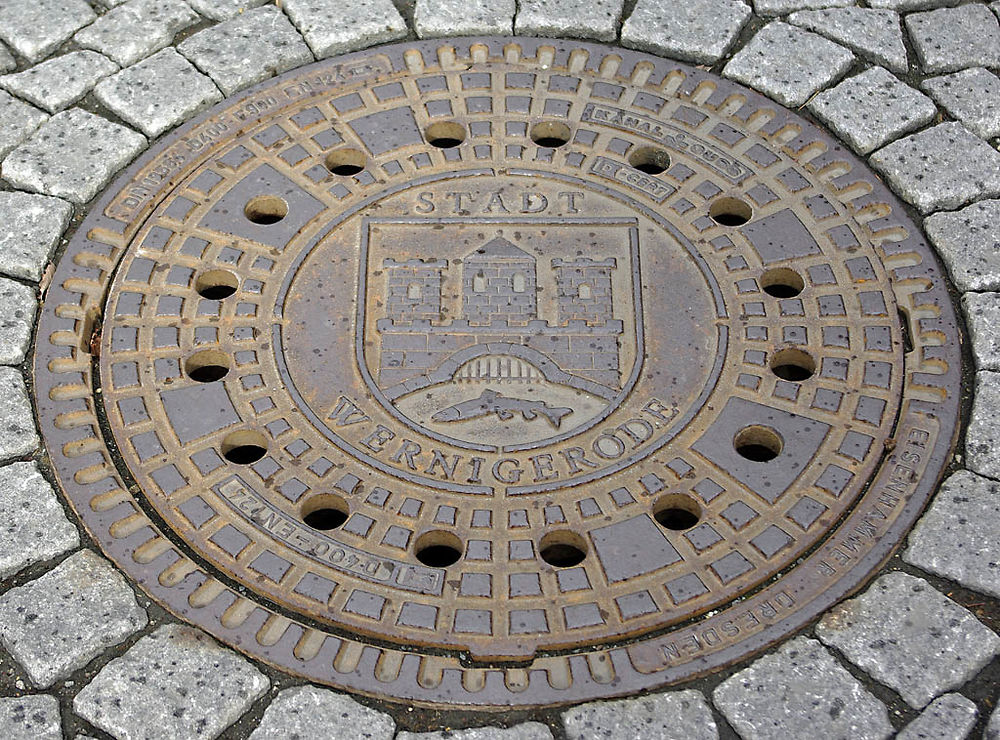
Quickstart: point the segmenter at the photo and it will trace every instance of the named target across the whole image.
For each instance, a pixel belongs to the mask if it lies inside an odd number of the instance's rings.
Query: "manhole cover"
[[[322,682],[410,702],[490,709],[558,703],[627,693],[704,673],[781,638],[857,586],[895,547],[934,487],[956,436],[960,359],[955,317],[934,258],[898,203],[865,167],[810,123],[743,88],[698,70],[632,52],[570,42],[488,39],[396,45],[321,63],[278,78],[217,107],[155,146],[100,200],[72,241],[52,282],[38,336],[37,401],[51,460],[73,504],[111,557],[172,611],[253,655]]]

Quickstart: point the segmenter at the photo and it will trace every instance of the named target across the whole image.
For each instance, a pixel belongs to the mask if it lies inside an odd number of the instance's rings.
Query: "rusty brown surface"
[[[960,363],[958,331],[941,274],[918,229],[871,172],[812,125],[748,90],[688,67],[632,52],[569,42],[485,39],[396,45],[304,67],[225,102],[162,141],[125,173],[90,213],[55,272],[38,333],[36,398],[49,455],[72,504],[111,557],[172,611],[250,654],[319,681],[391,699],[484,709],[552,704],[623,694],[700,674],[786,635],[857,586],[887,556],[917,515],[950,455],[957,424]]]

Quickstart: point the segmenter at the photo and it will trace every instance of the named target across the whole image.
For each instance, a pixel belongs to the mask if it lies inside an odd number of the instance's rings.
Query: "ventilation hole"
[[[345,148],[331,152],[326,158],[325,163],[328,170],[332,173],[339,176],[352,176],[364,171],[366,164],[366,159],[364,154],[360,151],[356,149]]]
[[[222,456],[227,460],[235,464],[248,465],[260,460],[267,452],[267,441],[264,435],[259,432],[247,430],[230,433],[224,438],[221,445]]]
[[[745,201],[731,197],[720,197],[712,202],[709,212],[710,217],[720,225],[729,226],[737,226],[747,223],[752,215],[752,209]]]
[[[640,147],[632,152],[629,156],[628,161],[631,166],[645,173],[652,175],[657,175],[662,173],[668,169],[670,165],[670,158],[668,154],[665,150],[654,147]]]
[[[221,300],[234,294],[239,287],[239,283],[235,274],[226,270],[209,270],[199,275],[195,282],[195,289],[202,297],[212,300]]]
[[[320,494],[308,498],[303,504],[301,509],[303,522],[313,529],[325,531],[339,528],[347,521],[349,514],[349,508],[347,502],[339,496],[332,494]]]
[[[216,350],[204,350],[195,353],[185,361],[185,371],[191,379],[201,383],[208,383],[218,381],[227,375],[230,370],[230,364],[229,357],[223,352]]]
[[[697,525],[701,519],[701,507],[695,498],[685,494],[666,494],[655,501],[653,508],[653,518],[664,528],[672,530],[684,530],[689,529]]]
[[[457,147],[465,140],[466,136],[465,128],[460,123],[449,121],[443,121],[429,125],[425,132],[426,140],[433,146],[444,149]]]
[[[571,136],[571,129],[565,123],[550,121],[537,123],[531,128],[530,137],[534,143],[541,147],[552,148],[558,148],[568,143]]]
[[[270,195],[260,195],[252,198],[248,201],[244,209],[245,217],[255,224],[266,225],[277,223],[286,217],[288,212],[288,205],[281,197]]]
[[[539,554],[542,560],[548,564],[560,568],[572,567],[579,564],[585,559],[587,552],[586,542],[583,537],[573,531],[564,530],[549,533],[543,536],[539,544]]]
[[[783,442],[780,436],[771,428],[757,425],[752,425],[741,430],[734,439],[734,448],[739,455],[748,460],[755,462],[767,462],[776,458],[780,453],[783,447]]]
[[[800,349],[788,348],[773,353],[770,362],[771,370],[776,376],[784,380],[795,382],[802,382],[812,377],[816,369],[816,362],[810,354]]]
[[[417,538],[414,549],[417,560],[428,567],[444,568],[454,564],[461,559],[463,551],[463,543],[457,536],[450,532],[444,531],[433,531],[424,534]]]
[[[761,286],[765,293],[777,298],[790,298],[799,295],[805,287],[804,281],[800,274],[790,268],[776,268],[764,272],[760,279]]]

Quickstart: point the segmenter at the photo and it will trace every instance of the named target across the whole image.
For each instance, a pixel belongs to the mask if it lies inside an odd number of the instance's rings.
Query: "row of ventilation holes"
[[[546,534],[539,543],[539,554],[543,561],[555,567],[572,567],[583,561],[587,553],[586,540],[572,530],[558,530]],[[414,551],[418,560],[429,567],[446,567],[460,560],[463,549],[461,541],[453,533],[442,530],[425,533],[414,542]],[[653,518],[666,529],[687,530],[697,525],[701,518],[700,506],[694,498],[685,494],[669,494],[658,499],[652,507]],[[763,463],[777,458],[784,442],[775,431],[766,426],[752,425],[741,430],[734,438],[734,449],[746,460]],[[318,494],[307,500],[302,509],[303,521],[312,528],[323,531],[339,528],[348,520],[349,510],[346,500],[332,494]],[[260,432],[245,430],[226,435],[221,445],[223,456],[232,463],[250,465],[267,454],[267,440]],[[804,350],[789,348],[773,353],[770,366],[775,375],[787,381],[801,382],[812,376],[816,366],[815,360]],[[208,383],[223,379],[230,371],[227,355],[217,350],[203,350],[193,354],[184,365],[188,376],[198,382]],[[263,226],[280,222],[288,213],[287,203],[279,196],[261,195],[250,199],[243,210],[248,220]],[[761,288],[772,297],[785,298],[798,295],[805,287],[801,275],[787,267],[767,271],[760,277]],[[227,270],[210,270],[200,275],[195,286],[199,295],[212,300],[222,300],[234,294],[239,284],[236,276]],[[720,225],[739,226],[750,220],[752,209],[744,200],[723,196],[713,201],[708,215]],[[639,147],[630,154],[628,164],[645,173],[658,176],[670,167],[670,159],[667,151],[652,147]],[[324,161],[330,172],[339,176],[354,176],[365,169],[366,157],[360,150],[347,148],[334,151]],[[465,128],[457,122],[439,122],[429,126],[424,133],[429,144],[442,149],[457,147],[465,140]],[[570,127],[560,122],[539,122],[532,127],[530,136],[538,146],[557,149],[570,141]]]

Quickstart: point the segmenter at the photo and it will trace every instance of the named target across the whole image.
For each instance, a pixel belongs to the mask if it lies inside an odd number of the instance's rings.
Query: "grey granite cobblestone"
[[[930,507],[909,536],[909,546],[902,555],[905,561],[933,574],[955,581],[968,588],[1000,598],[1000,542],[997,538],[997,525],[1000,520],[1000,484],[964,470],[957,472],[946,480],[937,493]]]
[[[516,0],[416,0],[414,12],[414,25],[417,35],[422,38],[467,35],[507,35],[512,33],[514,16],[516,11]]]
[[[14,70],[16,67],[16,62],[12,54],[0,43],[0,74]]]
[[[23,378],[19,370],[9,367],[0,367],[0,462],[9,461],[33,452],[38,449],[40,442],[35,426],[33,413]]]
[[[997,706],[993,711],[991,715],[986,729],[984,733],[984,740],[1000,740],[1000,706]]]
[[[184,737],[215,738],[247,711],[269,688],[269,680],[246,660],[232,651],[219,645],[201,631],[185,626],[169,624],[140,639],[121,656],[109,662],[73,700],[74,711],[97,727],[118,738],[138,738],[172,740]]]
[[[63,737],[61,729],[61,718],[58,701],[55,697],[47,695],[27,695],[19,697],[0,698],[0,735],[6,740],[59,740]]]
[[[593,738],[627,737],[648,740],[713,740],[718,737],[718,730],[710,708],[703,695],[697,690],[683,690],[610,702],[594,702],[572,708],[562,713],[562,723],[568,740],[589,740]]]
[[[170,44],[177,32],[198,22],[198,15],[182,0],[131,0],[111,10],[90,26],[76,34],[74,39],[80,46],[98,51],[108,56],[123,67],[133,64]]]
[[[820,34],[874,60],[895,72],[905,72],[909,66],[899,16],[896,12],[890,10],[849,7],[795,12],[788,17],[789,22]]]
[[[942,696],[931,703],[917,718],[912,721],[896,736],[896,740],[963,740],[969,735],[978,717],[977,707],[972,701],[961,695],[952,693]]]
[[[137,602],[123,575],[103,558],[88,550],[83,550],[66,559],[56,568],[37,579],[7,592],[0,599],[0,640],[17,662],[22,665],[35,685],[44,688],[84,666],[108,648],[118,644],[147,624],[147,615]]]
[[[972,132],[983,138],[991,138],[1000,136],[1000,78],[983,68],[973,68],[948,75],[924,80],[923,87],[952,117],[960,121]]]
[[[24,143],[9,154],[2,167],[2,176],[15,186],[26,190],[64,198],[79,204],[85,203],[93,198],[125,164],[146,147],[145,137],[125,127],[77,108],[73,108],[53,116]]]
[[[249,10],[233,19],[196,33],[178,45],[177,49],[202,71],[210,76],[227,96],[260,81],[313,60],[313,56],[303,39],[285,15],[274,6],[266,6],[253,10]]]
[[[1000,373],[985,371],[976,373],[975,389],[972,409],[966,432],[966,448],[967,466],[972,471],[989,478],[1000,479],[1000,417],[996,414],[1000,406]]]
[[[759,14],[765,16],[783,15],[795,11],[806,9],[816,9],[830,7],[837,7],[854,5],[856,0],[753,0],[754,10]]]
[[[787,740],[791,738],[841,738],[853,740],[880,740],[893,734],[886,707],[843,667],[815,640],[799,637],[786,642],[776,651],[757,660],[750,666],[722,682],[713,693],[714,702],[743,740]]]
[[[171,47],[157,53],[145,60],[116,74],[99,84],[94,94],[107,108],[151,138],[156,137],[172,128],[200,110],[222,99],[222,95],[212,80],[198,71],[191,63]]]
[[[623,0],[520,0],[515,21],[515,33],[519,35],[595,39],[601,41],[613,41],[616,37],[624,4]]]
[[[934,104],[927,96],[901,82],[891,73],[880,67],[874,67],[856,76],[846,79],[833,88],[817,94],[807,108],[859,153],[865,154],[908,132],[929,123],[938,112]]]
[[[821,36],[781,22],[772,22],[759,31],[732,59],[722,71],[725,76],[753,87],[787,106],[799,106],[806,102],[812,95],[844,74],[853,62],[853,54],[843,47]]]
[[[236,17],[247,10],[259,7],[267,4],[273,0],[187,0],[188,4],[201,15],[216,21],[228,20]]]
[[[0,365],[16,365],[24,361],[29,344],[37,307],[35,291],[31,288],[13,280],[0,278]]]
[[[986,293],[967,293],[961,298],[969,329],[971,350],[977,369],[984,370],[1000,370],[1000,293],[990,292]]]
[[[927,12],[908,15],[905,20],[916,54],[925,73],[936,74],[955,71],[970,67],[1000,67],[1000,25],[997,18],[985,5],[970,3],[956,8],[943,8]]]
[[[1000,291],[1000,200],[983,200],[956,212],[934,214],[925,219],[924,228],[948,268],[952,280],[960,291]]]
[[[713,64],[726,54],[751,15],[751,9],[741,0],[690,0],[683,3],[667,5],[657,0],[639,0],[631,14],[622,27],[621,38],[624,45],[653,53],[669,56],[701,64]]]
[[[85,50],[73,52],[51,59],[22,72],[0,77],[0,86],[12,93],[51,113],[60,112],[80,100],[101,80],[118,71],[118,65],[97,52]]]
[[[71,37],[74,32],[92,22],[96,17],[94,10],[83,0],[3,0],[0,4],[0,38],[15,51],[32,62],[40,61]]]
[[[0,192],[0,222],[5,225],[0,231],[0,273],[37,282],[41,277],[45,266],[66,227],[72,215],[72,206],[63,200],[39,195],[17,192]]]
[[[250,740],[285,740],[298,737],[305,738],[314,734],[317,727],[322,727],[325,735],[332,738],[358,738],[362,740],[391,740],[396,732],[395,722],[389,715],[366,707],[346,695],[310,686],[300,686],[281,691],[268,706],[256,729],[250,734]]]
[[[872,155],[871,163],[885,175],[892,187],[899,195],[925,214],[937,210],[957,208],[971,201],[1000,195],[1000,152],[956,122],[942,123],[887,145]]]
[[[878,681],[896,690],[909,705],[920,709],[940,694],[962,686],[973,677],[1000,652],[1000,638],[965,609],[934,589],[924,580],[904,573],[894,572],[880,577],[862,595],[842,603],[827,613],[816,627],[816,634],[822,642],[839,650],[853,663]]]
[[[866,4],[871,8],[889,9],[901,12],[906,12],[920,10],[925,10],[947,6],[953,6],[959,4],[962,0],[866,0]]]
[[[321,59],[354,50],[403,38],[407,33],[406,23],[391,0],[354,0],[347,4],[341,0],[283,0],[282,8],[301,33],[316,58]]]
[[[0,579],[6,579],[30,565],[53,558],[79,546],[80,540],[77,529],[67,518],[51,486],[42,476],[34,462],[18,462],[0,468],[0,509],[6,517],[0,529]]]
[[[409,732],[401,732],[396,736],[396,740],[552,740],[553,736],[548,726],[538,722],[526,722],[507,728],[489,726],[459,730],[434,731],[417,733]],[[643,736],[655,740],[655,735],[647,735]]]
[[[48,117],[45,113],[22,101],[17,99],[5,92],[0,91],[0,161],[6,155],[30,136]]]

